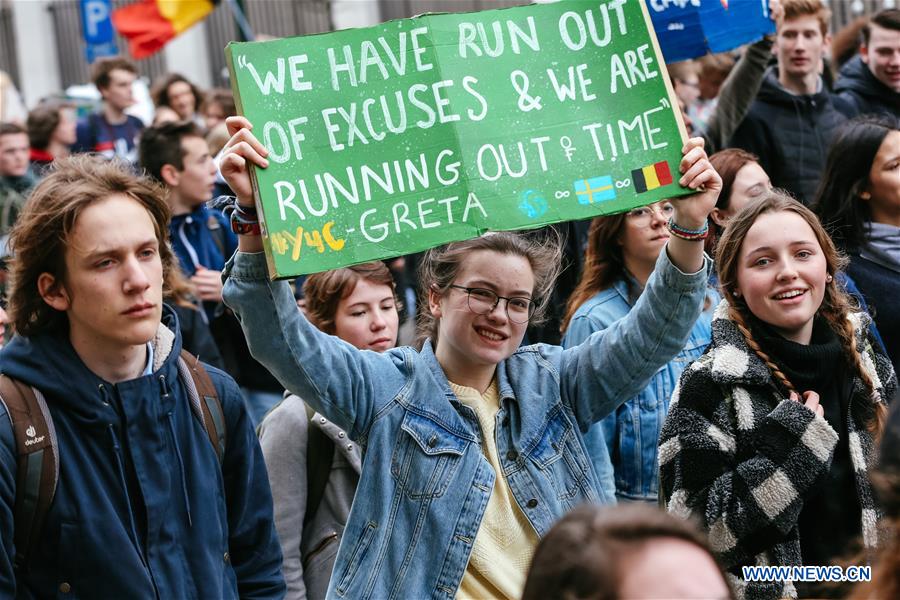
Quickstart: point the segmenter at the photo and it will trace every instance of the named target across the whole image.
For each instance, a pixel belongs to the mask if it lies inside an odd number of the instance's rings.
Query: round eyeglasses
[[[451,284],[449,287],[465,291],[467,295],[468,308],[472,312],[479,315],[485,315],[491,313],[498,305],[500,300],[506,300],[506,313],[510,321],[519,324],[527,323],[533,316],[537,306],[534,301],[526,297],[508,297],[502,296],[489,289],[479,288],[474,288]]]

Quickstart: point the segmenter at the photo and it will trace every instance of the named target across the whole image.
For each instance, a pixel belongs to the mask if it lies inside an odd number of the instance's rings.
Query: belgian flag
[[[648,165],[639,169],[632,170],[632,178],[637,193],[643,193],[672,183],[673,179],[667,161],[661,161],[652,165]]]
[[[113,11],[111,16],[114,26],[120,34],[128,40],[130,54],[136,59],[146,58],[162,49],[167,42],[188,29],[209,15],[214,9],[219,0],[139,0],[134,3]]]

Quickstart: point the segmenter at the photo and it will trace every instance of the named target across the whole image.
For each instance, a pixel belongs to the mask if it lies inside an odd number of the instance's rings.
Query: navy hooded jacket
[[[835,88],[836,94],[851,108],[846,113],[848,117],[867,114],[875,114],[891,116],[896,116],[900,111],[900,94],[891,89],[875,77],[860,56],[856,56],[845,64],[841,69]]]
[[[70,598],[281,598],[284,593],[280,549],[274,529],[272,500],[262,455],[236,383],[222,371],[207,367],[222,403],[226,425],[226,454],[221,466],[204,428],[192,411],[189,398],[176,368],[181,345],[175,314],[167,307],[154,344],[153,374],[116,384],[105,382],[84,365],[65,336],[16,337],[0,354],[0,372],[39,388],[46,397],[58,439],[59,463],[58,487],[43,529],[43,536],[25,572],[14,574],[13,513],[17,465],[10,421],[0,405],[0,598],[48,598],[67,590]]]
[[[769,176],[774,186],[786,189],[807,205],[813,200],[824,169],[828,149],[839,128],[848,120],[839,110],[832,95],[824,88],[815,94],[797,95],[788,92],[779,82],[777,69],[773,67],[767,71],[758,95],[741,124],[735,132],[729,145],[754,153],[760,158],[759,163]]]

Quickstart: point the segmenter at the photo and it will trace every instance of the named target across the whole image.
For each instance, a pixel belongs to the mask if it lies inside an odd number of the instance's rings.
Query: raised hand
[[[252,124],[244,116],[234,116],[226,119],[226,124],[231,137],[225,145],[219,160],[219,168],[224,178],[236,195],[240,203],[249,206],[254,205],[253,192],[249,172],[249,165],[253,164],[264,169],[268,166],[268,151],[252,133]]]

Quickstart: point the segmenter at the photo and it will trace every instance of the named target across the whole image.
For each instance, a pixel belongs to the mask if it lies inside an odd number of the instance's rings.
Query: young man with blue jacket
[[[216,167],[200,130],[191,122],[173,122],[146,129],[140,141],[140,166],[167,189],[166,200],[173,214],[169,229],[174,251],[185,274],[189,276],[203,305],[212,332],[228,373],[237,380],[248,406],[253,423],[258,424],[269,410],[282,399],[283,389],[264,367],[251,358],[242,330],[235,317],[222,303],[222,282],[221,273],[226,261],[237,249],[237,238],[231,230],[230,223],[221,211],[208,208],[205,203],[211,199],[215,183]]]
[[[66,159],[39,185],[12,233],[14,281],[8,307],[18,335],[0,354],[0,373],[36,390],[46,403],[47,420],[55,431],[58,473],[41,473],[55,478],[55,492],[33,544],[18,545],[20,479],[17,440],[3,403],[0,412],[0,597],[161,598],[281,598],[284,593],[280,548],[274,531],[271,496],[262,455],[235,382],[221,371],[205,366],[221,408],[219,414],[224,431],[224,448],[214,446],[207,430],[193,409],[198,390],[184,370],[199,369],[180,360],[181,341],[175,313],[163,303],[163,291],[171,286],[178,265],[166,239],[169,211],[156,188],[114,164],[83,156]]]

